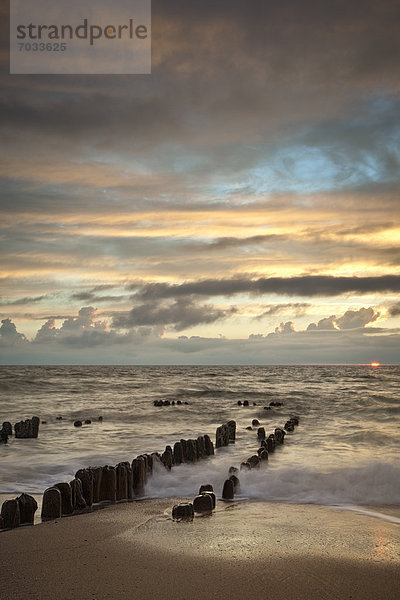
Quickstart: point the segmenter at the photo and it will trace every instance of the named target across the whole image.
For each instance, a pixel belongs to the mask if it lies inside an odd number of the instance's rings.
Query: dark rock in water
[[[3,520],[3,524],[4,528],[17,528],[20,524],[20,513],[18,500],[14,499],[12,500],[8,500],[3,503],[1,509],[1,516]]]
[[[213,504],[211,496],[206,493],[205,494],[199,495],[194,498],[193,505],[194,512],[201,513],[207,513],[211,512],[213,508]]]
[[[258,455],[252,455],[252,456],[248,458],[247,462],[250,466],[252,468],[258,468],[260,464],[260,459]]]
[[[239,469],[237,467],[231,466],[229,469],[228,473],[231,474],[235,474],[239,472]]]
[[[102,467],[98,466],[94,467],[89,467],[89,471],[92,473],[93,477],[93,503],[98,503],[100,500],[100,492],[102,473]],[[84,492],[84,496],[87,503],[87,499]],[[82,480],[82,484],[83,486],[83,482]]]
[[[271,410],[271,407],[267,406],[264,406],[263,409],[266,410]]]
[[[175,401],[172,401],[171,404],[173,406],[175,406]]]
[[[198,441],[197,439],[193,439],[193,443],[195,455],[195,460],[198,460],[199,458],[199,452]]]
[[[236,433],[236,422],[233,420],[231,420],[227,422],[228,432],[229,438],[229,442],[233,442],[235,441]]]
[[[264,440],[266,436],[265,428],[264,427],[260,427],[257,432],[257,436],[259,440]]]
[[[86,424],[90,424],[93,422],[89,419],[87,419],[83,422]]]
[[[216,505],[216,496],[214,492],[212,491],[206,491],[201,495],[207,495],[211,497],[212,503],[212,509],[214,509]]]
[[[175,519],[192,520],[194,516],[194,513],[193,504],[189,503],[187,504],[174,505],[172,511],[172,517]]]
[[[3,422],[2,426],[2,430],[9,436],[13,435],[12,434],[12,426],[10,422]]]
[[[15,438],[18,439],[37,438],[39,429],[40,419],[37,417],[33,417],[29,419],[15,423],[14,428],[15,434]]]
[[[247,462],[242,462],[240,466],[240,470],[242,471],[243,470],[250,470],[251,468],[250,464]]]
[[[205,492],[208,491],[214,492],[214,488],[213,488],[212,484],[204,484],[200,486],[199,491],[199,495],[200,495]]]
[[[299,424],[299,420],[300,420],[298,416],[292,416],[290,420],[292,421],[295,426],[297,426]]]
[[[170,404],[171,404],[169,400],[165,400],[163,403],[164,406],[170,406]]]
[[[230,479],[233,483],[234,488],[234,492],[239,491],[240,487],[240,482],[237,476],[233,474],[231,476],[230,474],[229,481]]]
[[[276,428],[274,432],[276,442],[280,444],[283,444],[284,442],[284,438],[286,434],[286,432],[281,428]]]
[[[260,453],[259,451],[259,457],[261,461],[267,461],[269,457],[268,452],[266,449],[262,448],[261,451]]]
[[[100,485],[100,502],[104,501],[115,502],[116,500],[116,471],[114,467],[106,465],[102,469],[102,475]]]
[[[101,416],[99,416],[98,419],[99,422],[102,422],[103,421],[103,417]]]
[[[84,510],[87,506],[86,502],[83,496],[83,491],[81,479],[75,478],[70,483],[72,495],[72,502],[74,511],[79,511]]]
[[[31,437],[33,438],[37,438],[38,436],[40,420],[39,417],[35,416],[33,416],[31,420]]]
[[[280,407],[285,405],[281,402],[275,401],[273,401],[269,403],[269,406],[272,407]]]
[[[69,515],[73,513],[72,492],[70,484],[66,482],[58,483],[53,487],[58,488],[61,494],[61,505],[62,515]]]
[[[287,421],[284,426],[284,429],[288,432],[293,432],[294,430],[294,425],[292,421]]]
[[[249,406],[249,402],[250,401],[246,400],[244,401],[243,402],[243,406],[247,407]]]
[[[257,406],[257,403],[255,402],[253,402],[253,406]]]
[[[146,477],[146,465],[144,457],[139,456],[132,461],[133,490],[135,496],[139,496],[144,493],[144,489]]]
[[[75,477],[81,481],[82,490],[82,494],[86,504],[88,507],[92,506],[93,502],[99,502],[100,484],[100,479],[102,467],[95,468],[81,469],[76,472]],[[94,483],[95,477],[94,472],[97,468],[97,476],[96,499],[94,499],[94,495],[95,489]]]
[[[203,436],[199,436],[196,441],[197,441],[197,457],[198,459],[202,459],[204,457],[205,453],[205,445],[204,438]]]
[[[157,400],[159,401],[155,401],[154,404],[157,407],[162,407],[164,404],[162,400]]]
[[[247,426],[245,429],[249,431],[252,431],[254,429],[250,426]]]
[[[189,405],[189,404],[186,400],[184,403],[185,405]]]
[[[224,442],[223,438],[222,427],[221,426],[216,429],[216,436],[215,447],[218,448],[219,448],[225,445]]]
[[[19,504],[20,522],[22,524],[34,524],[34,516],[37,509],[38,505],[35,499],[30,495],[23,493],[17,498],[18,506]]]
[[[53,519],[60,518],[62,513],[62,506],[61,493],[59,489],[55,487],[50,488],[46,489],[43,495],[42,507],[41,516],[42,520],[49,520]]]
[[[268,452],[274,452],[275,450],[276,443],[275,442],[275,437],[271,434],[266,440],[266,448]]]
[[[47,421],[43,420],[42,419],[41,424],[47,424]]]
[[[146,461],[147,469],[147,473],[150,475],[153,471],[153,455],[151,454],[144,454],[143,456],[145,457]],[[167,447],[171,449],[171,452],[172,450],[170,446]],[[174,465],[174,460],[173,463]]]
[[[197,454],[195,450],[194,441],[190,439],[186,441],[186,460],[189,462],[194,462],[197,458]]]
[[[2,443],[6,444],[8,442],[8,438],[9,436],[5,430],[3,429],[1,429],[0,432],[0,443]]]
[[[173,465],[173,454],[171,450],[167,447],[164,452],[161,456],[161,460],[164,465],[166,469],[171,470],[171,469]]]
[[[2,517],[0,515],[0,530],[4,528],[4,521]]]
[[[216,433],[216,448],[217,448],[229,445],[230,435],[234,435],[233,430],[233,425],[228,426],[228,424],[224,424],[217,428]],[[233,421],[229,423],[234,423],[234,429],[236,429],[236,423]]]
[[[57,415],[56,420],[61,420],[64,418],[62,416],[58,416]]]
[[[82,425],[82,421],[78,420],[77,419],[74,423],[74,426],[77,427],[81,427]]]
[[[158,470],[159,470],[161,465],[162,465],[161,459],[159,453],[152,453],[151,456],[152,461],[152,465],[153,471]]]
[[[174,461],[177,466],[183,462],[184,462],[182,445],[181,442],[177,442],[174,444],[173,451]]]
[[[132,500],[134,495],[133,490],[133,475],[131,465],[128,461],[127,461],[122,464],[125,464],[127,474],[128,486],[128,500]],[[153,458],[151,455],[151,467],[153,470]]]
[[[146,484],[148,480],[148,472],[149,474],[148,467],[148,457],[146,454],[142,454],[137,456],[137,459],[141,459],[142,461],[143,481],[143,485],[147,485]],[[162,457],[160,454],[160,458]]]
[[[222,494],[222,498],[226,500],[230,500],[234,498],[234,483],[232,479],[228,479],[224,482]]]
[[[181,400],[177,400],[177,405],[181,405],[182,404]],[[187,505],[180,505],[183,506],[189,506]]]
[[[127,466],[125,462],[117,463],[116,470],[116,499],[120,501],[128,499],[128,471]]]
[[[208,435],[204,435],[205,452],[207,456],[211,456],[214,455],[214,447],[213,443]]]
[[[183,461],[186,462],[187,460],[187,441],[188,440],[182,439],[180,441],[182,448],[183,457]]]
[[[237,403],[238,406],[242,406],[242,401],[238,400]]]
[[[257,419],[253,419],[252,422],[252,426],[256,426],[260,425],[259,420]]]

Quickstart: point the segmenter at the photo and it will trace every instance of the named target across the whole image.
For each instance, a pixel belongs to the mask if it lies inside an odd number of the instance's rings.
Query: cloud
[[[201,305],[197,304],[191,299],[179,298],[171,304],[160,304],[153,302],[137,306],[132,309],[128,312],[115,315],[112,322],[112,327],[116,329],[125,329],[145,325],[149,325],[153,326],[158,325],[164,326],[171,325],[178,331],[200,324],[212,323],[216,321],[230,316],[236,312],[236,308],[232,307],[228,309],[219,309],[207,304]]]
[[[345,312],[343,316],[339,317],[333,315],[327,318],[322,319],[317,323],[312,323],[307,327],[307,331],[326,330],[342,330],[363,328],[368,324],[376,321],[379,317],[380,313],[375,311],[372,307],[367,308],[362,308],[358,310],[349,310]]]
[[[142,300],[151,300],[165,298],[172,298],[195,295],[204,296],[229,296],[246,293],[258,295],[267,294],[278,294],[292,296],[335,296],[352,292],[361,294],[400,291],[400,275],[390,275],[366,277],[340,277],[317,275],[318,276],[307,275],[292,277],[277,277],[253,279],[246,277],[237,277],[230,279],[211,279],[195,282],[188,282],[180,284],[153,283],[140,286],[136,284],[131,285],[131,289],[139,288],[135,296]]]
[[[399,316],[400,314],[400,302],[397,303],[389,307],[388,311],[390,316]]]
[[[290,311],[294,312],[295,316],[300,316],[305,313],[307,308],[312,306],[308,303],[301,302],[303,303],[291,303],[273,304],[265,305],[267,309],[255,317],[258,320],[263,318],[277,315],[283,313],[290,312]]]
[[[107,303],[119,302],[128,300],[128,297],[120,295],[114,295],[102,296],[90,291],[85,292],[76,292],[71,295],[71,299],[74,300],[89,302],[98,303],[106,302]]]
[[[113,331],[109,331],[108,326],[108,322],[97,318],[98,311],[93,306],[80,308],[77,316],[71,317],[67,317],[62,323],[61,327],[57,328],[55,318],[49,318],[38,331],[33,341],[33,345],[39,345],[51,343],[62,347],[63,346],[81,348],[89,348],[99,346],[106,348],[110,347],[116,344],[128,344],[133,342],[134,340],[139,341],[152,336],[158,337],[159,333],[155,328],[138,327],[123,334]]]
[[[40,295],[42,296],[30,297],[26,297],[13,300],[9,300],[1,299],[0,301],[0,305],[3,306],[20,306],[39,302],[48,297],[45,295]]]
[[[276,334],[280,334],[285,335],[295,333],[295,327],[293,322],[291,321],[287,321],[289,322],[281,322],[279,326],[275,328],[275,331],[272,335]]]
[[[310,323],[307,328],[307,331],[324,330],[324,331],[329,330],[337,330],[338,328],[336,325],[336,317],[337,316],[333,315],[332,316],[319,320],[317,324],[315,323]]]
[[[10,318],[6,318],[1,321],[0,332],[0,345],[4,347],[11,346],[16,346],[27,343],[27,340],[25,336],[17,331],[15,324],[12,322]]]
[[[375,311],[372,307],[367,308],[362,308],[357,311],[351,310],[346,311],[344,315],[336,320],[336,323],[339,329],[352,329],[365,327],[368,324],[376,321],[379,317],[380,313]]]

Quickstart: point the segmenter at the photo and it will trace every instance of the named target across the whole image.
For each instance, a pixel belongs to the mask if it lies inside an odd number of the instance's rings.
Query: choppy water
[[[304,503],[377,505],[382,504],[400,504],[400,367],[393,366],[374,368],[368,366],[188,367],[0,367],[0,424],[7,420],[13,423],[36,414],[48,423],[41,425],[37,440],[10,440],[7,445],[0,445],[0,493],[40,492],[53,483],[70,480],[78,468],[91,465],[114,464],[122,460],[130,460],[142,452],[162,451],[166,444],[207,433],[215,439],[215,428],[229,419],[237,420],[237,439],[234,445],[218,450],[215,457],[190,465],[175,467],[171,472],[161,471],[152,478],[147,488],[148,496],[189,496],[196,493],[200,484],[210,482],[220,491],[229,466],[238,465],[258,449],[256,432],[244,429],[256,417],[268,432],[283,425],[290,414],[299,414],[301,421],[294,434],[289,434],[283,447],[270,456],[268,467],[240,473],[241,497]],[[154,399],[181,400],[189,405],[153,407]],[[73,420],[91,418],[93,423],[78,429],[73,426]],[[274,400],[283,402],[285,406],[267,411],[262,408]],[[251,407],[239,407],[236,401],[248,399]],[[100,414],[104,418],[102,423],[95,421]]]

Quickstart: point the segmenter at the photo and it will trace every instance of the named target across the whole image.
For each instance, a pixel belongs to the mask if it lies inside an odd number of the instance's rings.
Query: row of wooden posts
[[[283,444],[286,433],[294,431],[294,427],[299,424],[299,416],[293,416],[287,421],[283,427],[275,428],[274,432],[267,437],[264,427],[259,427],[257,431],[257,436],[260,446],[256,453],[240,464],[240,470],[250,470],[254,468],[259,468],[262,462],[268,460],[269,454],[275,451],[276,446]],[[216,497],[212,484],[204,484],[200,486],[199,494],[194,498],[193,503],[185,503],[173,506],[172,513],[172,517],[177,520],[192,520],[195,513],[201,513],[205,514],[210,513],[215,509],[216,503]],[[240,482],[238,476],[239,472],[239,468],[232,466],[229,469],[228,477],[223,484],[222,497],[223,500],[233,500],[235,493],[240,489]],[[230,421],[217,429],[216,434],[216,447],[225,446],[235,440],[236,422]],[[259,425],[258,419],[253,419],[252,425]]]
[[[15,423],[14,427],[15,437],[16,439],[33,438],[38,438],[40,419],[35,416],[30,419],[25,419],[27,420]],[[4,421],[0,430],[0,442],[7,443],[8,439],[12,434],[12,426],[10,422],[6,421],[5,423]]]
[[[90,467],[78,470],[73,480],[69,482],[61,482],[45,490],[43,496],[41,516],[42,520],[49,520],[90,510],[94,504],[122,501],[131,501],[143,495],[146,483],[158,464],[169,470],[174,466],[184,463],[193,463],[201,459],[214,455],[214,445],[208,434],[194,439],[182,439],[175,443],[173,447],[167,445],[163,453],[156,453],[138,455],[132,462],[120,462],[116,466]],[[19,498],[5,501],[1,507],[0,528],[13,528],[23,524],[33,524],[37,505],[36,500],[28,494],[22,494]],[[29,511],[23,509],[25,505],[29,505]]]
[[[207,434],[194,439],[182,439],[171,446],[167,445],[163,453],[142,454],[133,459],[131,463],[127,461],[121,462],[114,466],[90,467],[78,470],[73,481],[58,483],[44,491],[41,515],[42,520],[50,520],[91,510],[94,504],[132,501],[143,495],[148,479],[159,464],[168,470],[177,465],[184,463],[193,463],[201,459],[214,455],[214,444]],[[13,528],[25,524],[33,524],[37,506],[36,499],[25,493],[15,499],[5,501],[1,507],[0,528]],[[259,428],[257,433],[260,444],[257,454],[252,455],[247,461],[241,463],[240,470],[258,467],[263,460],[268,460],[268,453],[274,451],[276,445],[283,444],[286,431],[292,431],[299,421],[299,417],[293,417],[285,423],[284,428],[276,428],[274,432],[267,437],[264,428]],[[211,510],[215,508],[216,498],[211,483],[200,487],[199,495],[193,504],[177,505],[173,510],[173,516],[181,517],[194,512],[204,512],[212,505]],[[236,422],[231,420],[216,429],[216,449],[234,443],[236,438]],[[235,492],[239,489],[238,468],[230,466],[228,479],[224,482],[222,498],[228,500],[233,499]],[[210,498],[202,498],[205,494]]]

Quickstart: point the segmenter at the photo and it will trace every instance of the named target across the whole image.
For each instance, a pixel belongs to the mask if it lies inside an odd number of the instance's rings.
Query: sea
[[[0,492],[2,498],[22,493],[40,494],[54,483],[71,480],[79,468],[130,461],[141,453],[160,452],[182,438],[194,438],[207,433],[215,443],[215,429],[232,418],[237,423],[236,442],[216,450],[215,455],[192,464],[176,465],[170,472],[159,468],[149,480],[145,493],[148,498],[193,497],[201,484],[211,483],[219,496],[230,466],[238,466],[258,450],[257,427],[251,427],[255,418],[268,434],[283,426],[290,416],[299,415],[299,424],[261,468],[239,472],[240,486],[237,501],[262,500],[267,502],[308,503],[335,506],[400,506],[400,366],[356,366],[5,366],[0,368],[0,426],[3,421],[17,422],[36,415],[41,419],[38,439],[9,439],[8,444],[0,444]],[[80,428],[74,427],[74,420],[92,420]],[[170,401],[168,406],[155,406],[154,401]],[[269,407],[271,402],[282,405]]]

